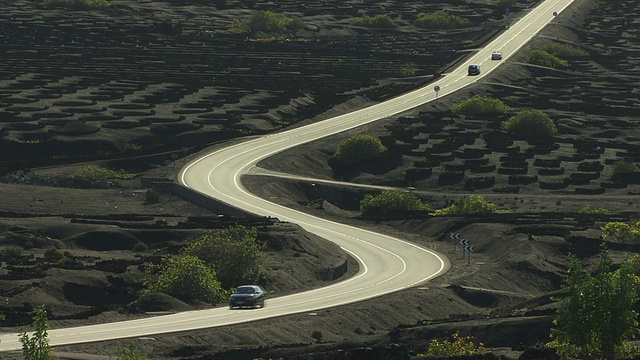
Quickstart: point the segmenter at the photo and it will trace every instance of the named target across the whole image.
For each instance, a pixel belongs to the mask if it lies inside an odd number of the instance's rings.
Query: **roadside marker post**
[[[455,252],[456,248],[456,240],[459,240],[460,238],[460,234],[458,233],[450,233],[450,239],[454,240],[453,245],[453,252]]]
[[[469,239],[461,239],[460,241],[459,239],[459,243],[462,247],[463,249],[463,254],[462,259],[466,258],[465,257],[465,253],[469,244]]]
[[[464,248],[465,252],[468,252],[468,258],[467,256],[468,261],[467,263],[469,266],[470,262],[470,257],[472,252],[474,252],[474,246],[469,245],[465,245]]]

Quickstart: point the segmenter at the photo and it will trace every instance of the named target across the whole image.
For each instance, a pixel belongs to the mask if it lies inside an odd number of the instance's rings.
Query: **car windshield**
[[[252,287],[239,287],[236,289],[236,293],[245,294],[251,294],[255,293],[255,289]]]

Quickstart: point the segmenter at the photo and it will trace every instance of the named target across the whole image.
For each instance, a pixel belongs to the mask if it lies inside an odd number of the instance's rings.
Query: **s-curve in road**
[[[359,271],[355,276],[327,287],[283,297],[267,299],[267,307],[250,311],[232,311],[226,308],[186,312],[137,320],[49,330],[49,339],[52,346],[126,338],[215,327],[322,309],[369,299],[417,285],[443,274],[449,267],[447,259],[432,251],[399,239],[315,217],[275,204],[251,194],[241,185],[241,177],[256,165],[258,161],[289,148],[391,116],[435,100],[434,84],[439,86],[439,96],[450,94],[489,73],[527,42],[554,18],[553,12],[560,14],[574,0],[544,0],[487,46],[469,58],[458,68],[447,74],[436,83],[375,105],[306,126],[256,138],[201,156],[190,163],[179,173],[179,181],[186,187],[248,212],[298,224],[305,229],[339,245],[359,262]],[[22,349],[17,334],[3,334],[0,340],[0,351]],[[467,76],[467,66],[472,63],[480,64],[482,70],[479,76]],[[504,57],[502,61],[490,61],[491,51],[501,51]]]

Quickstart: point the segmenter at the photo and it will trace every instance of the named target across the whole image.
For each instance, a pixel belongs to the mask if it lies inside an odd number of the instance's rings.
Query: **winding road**
[[[403,112],[436,99],[435,85],[439,86],[438,97],[448,95],[487,75],[517,51],[554,18],[554,12],[560,13],[575,0],[544,0],[518,21],[512,21],[511,26],[484,48],[471,55],[462,65],[430,85],[384,102],[306,126],[256,138],[210,153],[192,161],[180,171],[178,178],[181,185],[248,212],[298,224],[306,230],[338,244],[359,262],[359,271],[355,276],[327,287],[282,297],[268,299],[266,307],[252,311],[232,311],[226,308],[184,312],[136,320],[70,328],[49,330],[50,345],[53,346],[127,338],[229,325],[291,314],[318,310],[373,298],[421,284],[446,272],[449,266],[448,260],[442,255],[403,240],[323,219],[278,205],[251,194],[242,185],[241,180],[260,160],[287,149]],[[20,350],[22,346],[16,333],[1,335],[0,351]],[[467,76],[467,66],[472,63],[481,64],[482,73],[478,76]],[[502,61],[490,61],[491,53],[499,49],[505,57]]]

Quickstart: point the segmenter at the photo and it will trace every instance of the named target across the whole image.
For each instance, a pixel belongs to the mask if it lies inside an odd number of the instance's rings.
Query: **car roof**
[[[243,285],[239,286],[235,289],[245,288],[249,288],[256,289],[256,290],[261,289],[261,287],[257,285]]]

